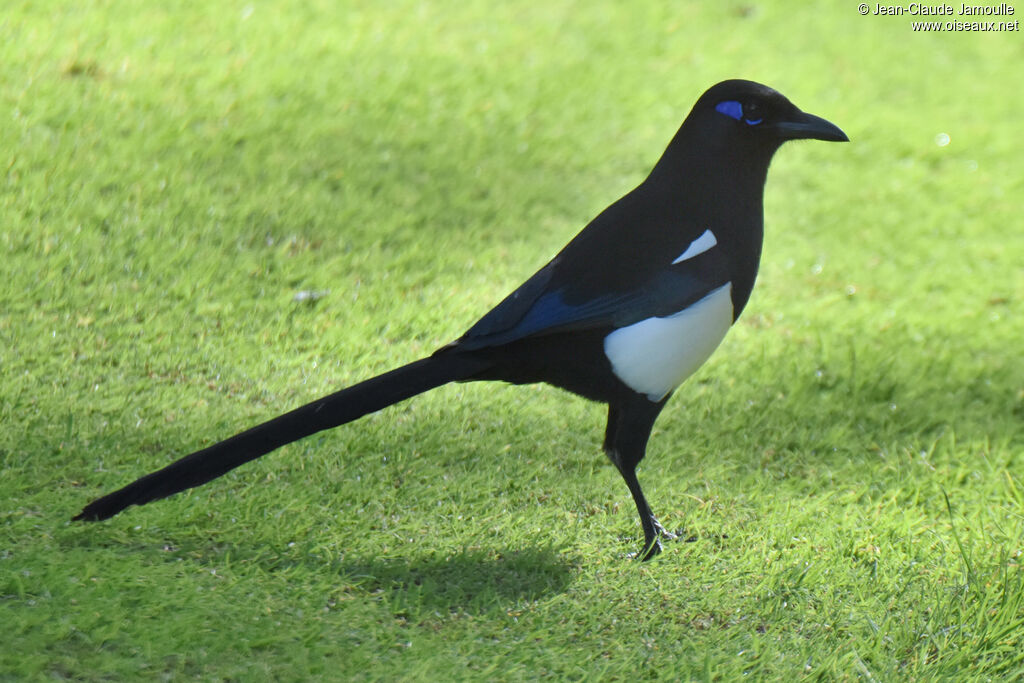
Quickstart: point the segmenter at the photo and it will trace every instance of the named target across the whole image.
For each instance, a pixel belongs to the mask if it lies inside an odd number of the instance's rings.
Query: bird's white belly
[[[691,375],[706,361],[721,342],[733,321],[733,308],[731,294],[731,283],[726,283],[686,309],[670,316],[649,318],[612,332],[604,340],[604,350],[616,376],[629,387],[653,401],[659,401]]]

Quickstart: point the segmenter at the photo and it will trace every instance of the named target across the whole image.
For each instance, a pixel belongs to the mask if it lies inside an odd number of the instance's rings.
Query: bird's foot
[[[653,527],[653,534],[645,540],[644,546],[640,551],[628,554],[629,559],[637,559],[641,561],[648,561],[663,551],[663,541],[673,541],[682,539],[687,542],[691,542],[697,538],[686,538],[682,530],[676,532],[672,532],[666,529],[657,519],[652,516],[651,520]]]
[[[645,543],[644,547],[639,551],[633,552],[627,554],[627,559],[633,559],[645,562],[651,559],[663,551],[663,546],[660,537],[655,537],[651,543]]]
[[[689,533],[684,529],[680,528],[673,532],[667,531],[655,518],[654,523],[655,532],[662,538],[666,540],[677,541],[688,543],[696,542],[699,538],[696,534]],[[714,536],[713,538],[724,539],[729,537],[724,534]]]
[[[652,518],[655,532],[658,538],[663,538],[666,540],[677,540],[682,533],[682,530],[676,533],[671,532],[664,528],[656,518]]]

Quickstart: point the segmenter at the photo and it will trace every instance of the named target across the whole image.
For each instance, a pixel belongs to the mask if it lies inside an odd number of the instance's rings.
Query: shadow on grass
[[[399,558],[374,558],[338,561],[337,567],[342,579],[347,585],[346,592],[388,596],[389,601],[433,611],[450,612],[479,612],[498,605],[507,606],[534,601],[550,595],[563,592],[571,582],[573,574],[571,565],[550,548],[526,548],[528,549],[499,551],[467,550],[445,557]]]
[[[211,542],[207,539],[177,538],[160,546],[123,538],[100,541],[90,535],[76,531],[64,539],[63,544],[69,547],[114,550],[121,556],[131,553],[141,565],[170,564],[177,566],[193,565],[203,576],[233,574],[238,582],[266,583],[279,576],[290,584],[302,575],[315,585],[330,584],[330,593],[346,595],[350,599],[383,600],[395,611],[411,610],[445,614],[455,613],[474,614],[498,608],[505,609],[564,592],[573,580],[575,568],[571,560],[553,547],[499,548],[469,548],[446,553],[423,548],[407,556],[372,557],[362,553],[347,553],[333,559],[322,550],[302,550],[298,547],[279,548],[263,544]],[[151,528],[145,533],[149,539],[161,534]]]

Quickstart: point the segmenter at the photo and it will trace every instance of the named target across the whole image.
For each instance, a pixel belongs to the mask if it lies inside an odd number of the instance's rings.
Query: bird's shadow
[[[433,612],[479,613],[496,606],[507,606],[532,602],[565,591],[572,580],[573,570],[569,562],[548,547],[498,551],[465,550],[453,555],[416,558],[365,558],[339,561],[337,567],[339,575],[346,583],[350,592],[366,594],[389,594],[393,601]]]
[[[179,538],[158,544],[111,541],[100,545],[136,550],[142,564],[185,562],[212,574],[223,576],[231,572],[240,582],[281,576],[291,583],[298,574],[332,576],[333,592],[353,598],[383,598],[398,611],[477,614],[496,608],[504,609],[564,592],[573,580],[577,567],[565,553],[549,546],[514,548],[492,547],[474,547],[445,552],[423,547],[403,556],[342,553],[335,556],[321,549],[304,549],[297,546],[284,548],[248,542],[211,542],[205,538]],[[96,548],[95,540],[76,534],[65,543]]]

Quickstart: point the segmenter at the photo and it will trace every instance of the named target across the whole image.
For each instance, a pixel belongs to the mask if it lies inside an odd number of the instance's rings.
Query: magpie
[[[662,551],[662,540],[675,537],[655,518],[636,476],[655,420],[676,388],[708,359],[747,304],[757,275],[763,239],[763,191],[771,158],[784,141],[799,139],[849,141],[836,125],[799,109],[776,90],[748,80],[728,80],[712,86],[699,99],[645,180],[602,212],[544,266],[459,337],[427,357],[336,392],[185,457],[87,505],[74,520],[102,521],[133,505],[141,505],[205,483],[290,442],[352,421],[449,382],[500,381],[514,384],[545,383],[609,406],[603,449],[624,480],[639,514],[645,541],[636,556],[645,560]]]

